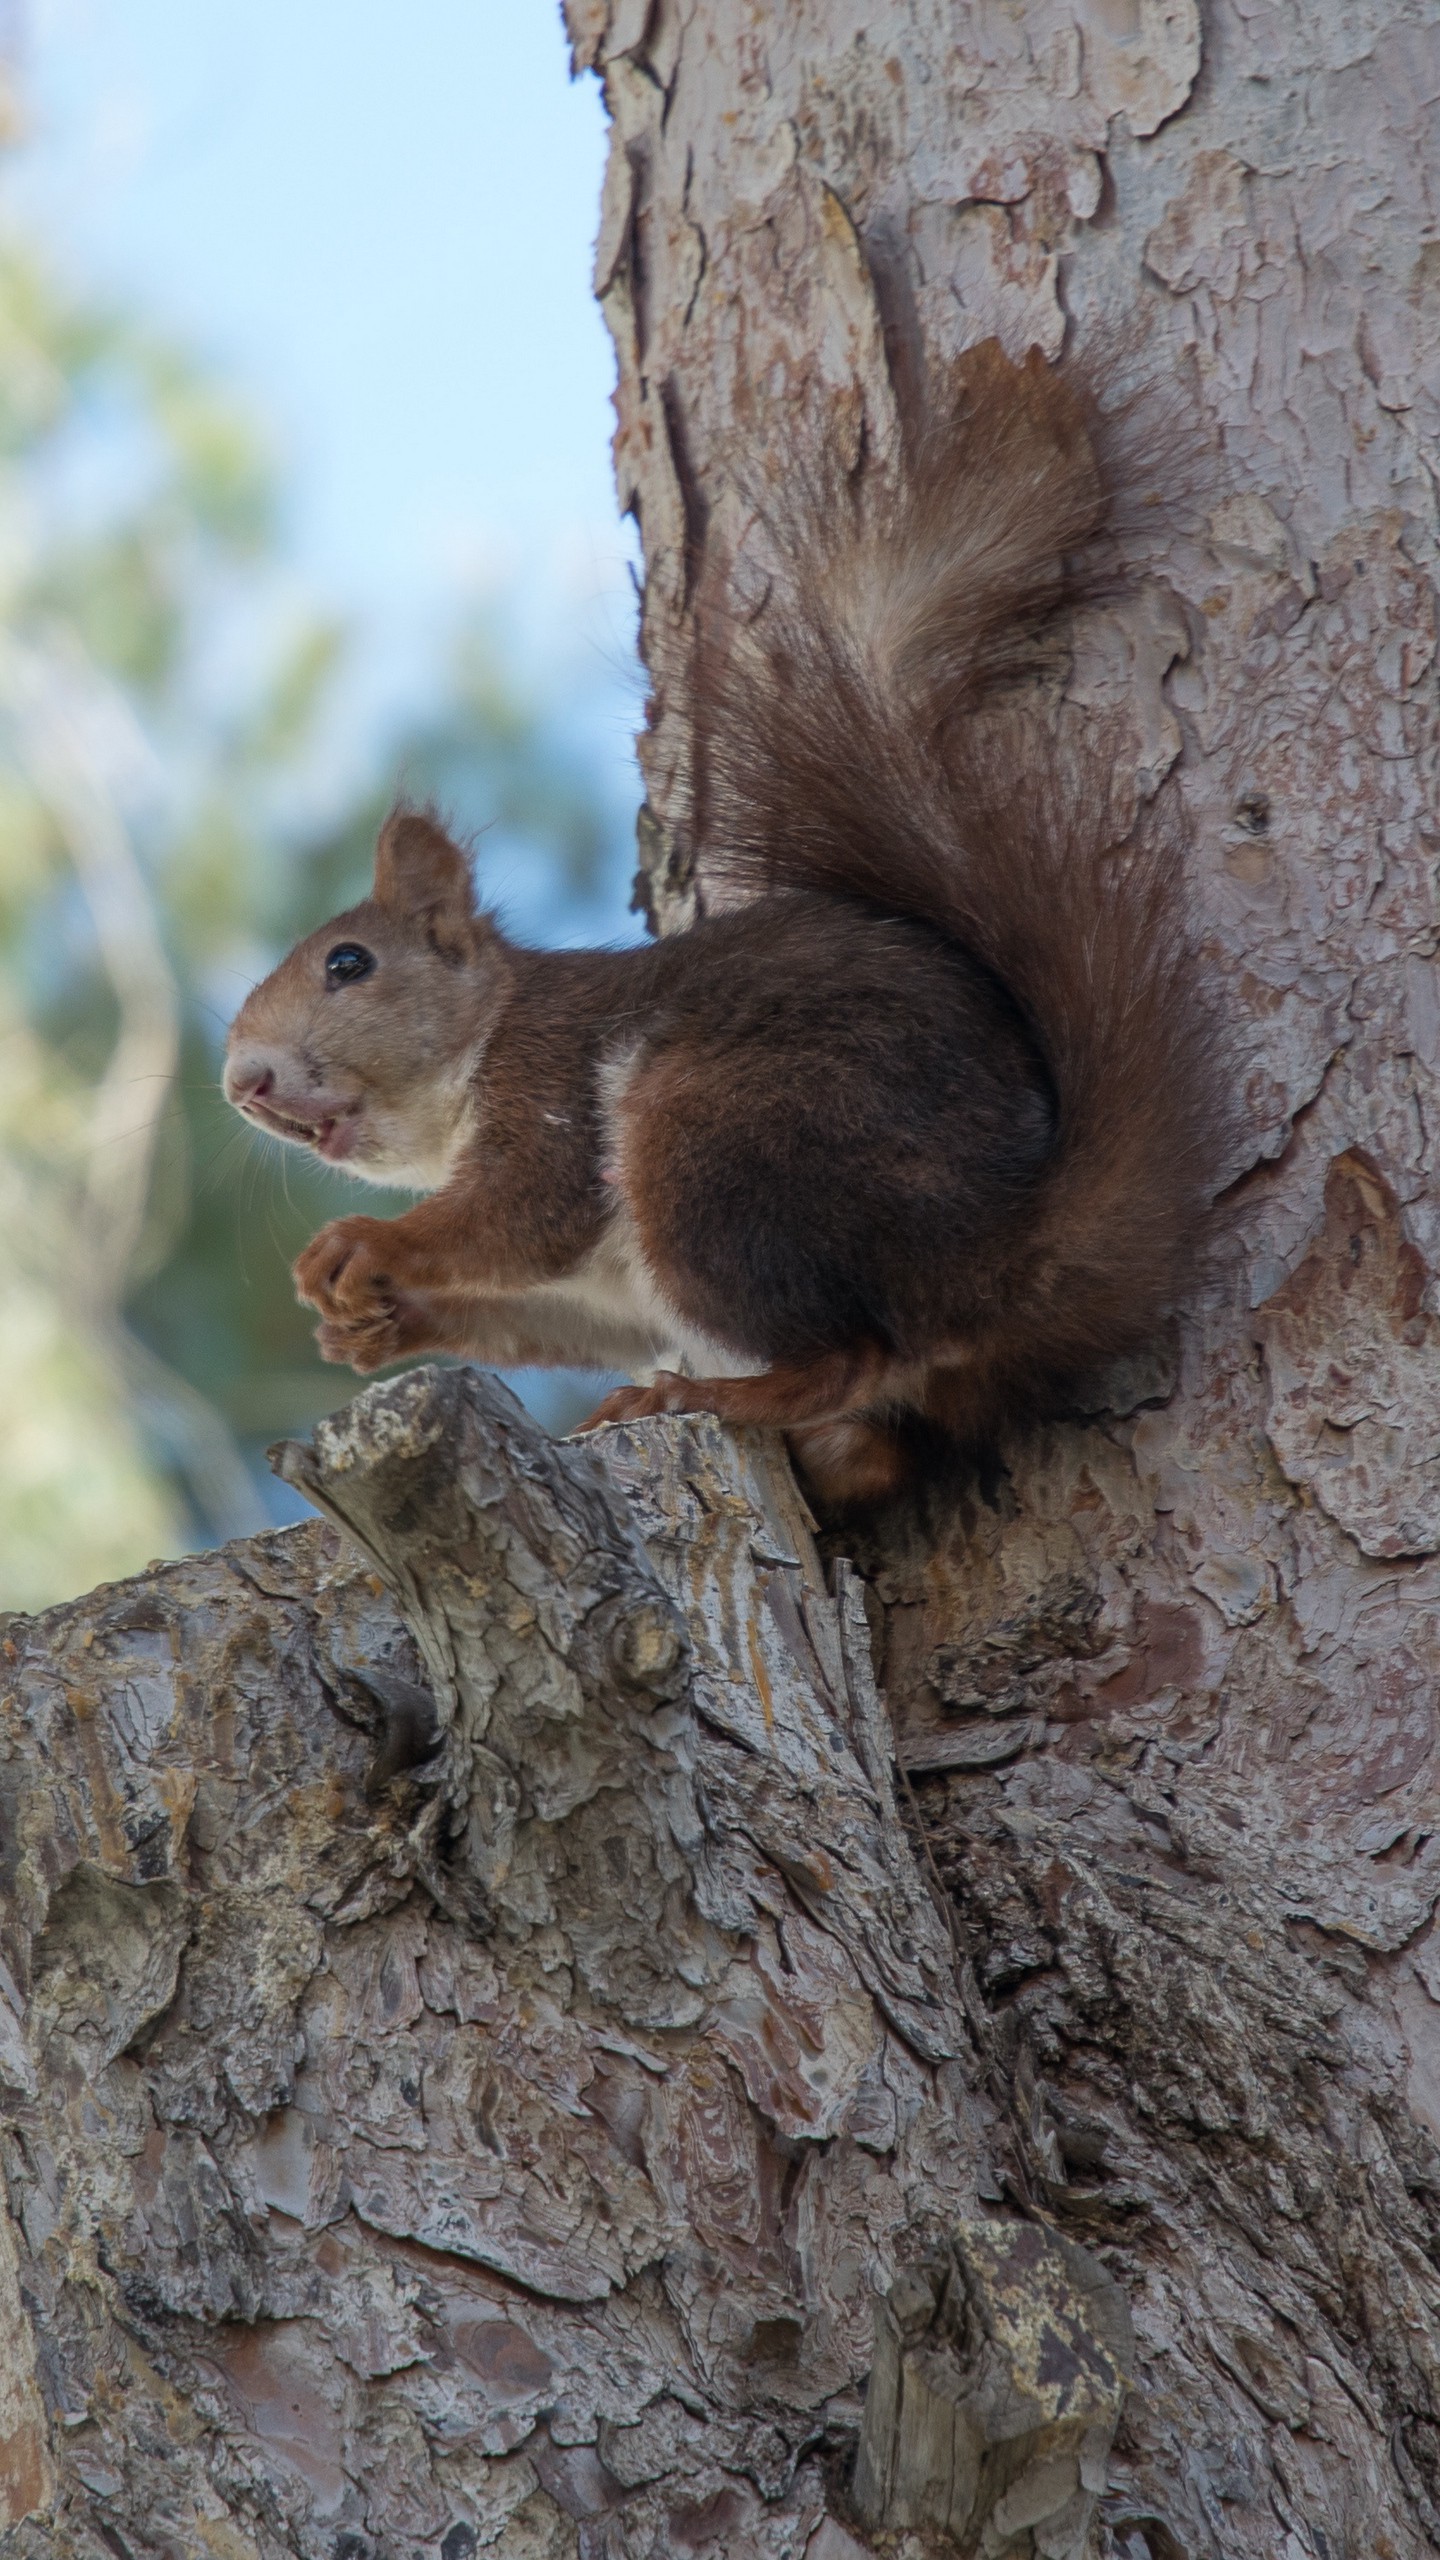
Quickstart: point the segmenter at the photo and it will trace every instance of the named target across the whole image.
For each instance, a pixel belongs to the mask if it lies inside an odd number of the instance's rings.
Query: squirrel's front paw
[[[362,1215],[336,1219],[321,1230],[299,1256],[291,1273],[299,1299],[316,1307],[329,1324],[346,1324],[370,1320],[389,1313],[395,1294],[387,1266],[388,1222]]]
[[[316,1336],[322,1359],[337,1365],[347,1365],[364,1375],[416,1353],[444,1346],[436,1342],[428,1311],[421,1302],[401,1296],[369,1316],[340,1320],[328,1318],[318,1326]]]

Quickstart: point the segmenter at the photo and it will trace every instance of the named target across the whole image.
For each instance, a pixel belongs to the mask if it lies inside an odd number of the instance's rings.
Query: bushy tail
[[[862,522],[836,488],[781,527],[782,581],[750,630],[703,648],[698,703],[706,770],[705,867],[749,885],[820,890],[929,922],[983,963],[1018,1005],[1049,1071],[1058,1108],[1055,1150],[994,1245],[992,1361],[1006,1372],[1007,1392],[1084,1370],[1140,1340],[1192,1277],[1223,1145],[1222,1083],[1212,1009],[1188,924],[1179,827],[1173,816],[1115,817],[1116,739],[1066,723],[1017,677],[1042,660],[1062,609],[1103,584],[1117,498],[1102,422],[1087,392],[1034,356],[1016,367],[991,343],[964,361],[943,412],[921,428],[900,481]]]

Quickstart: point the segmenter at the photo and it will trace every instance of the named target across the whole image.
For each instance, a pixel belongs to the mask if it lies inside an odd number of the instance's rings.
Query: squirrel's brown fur
[[[1115,505],[1098,417],[1084,393],[1035,357],[1016,368],[991,346],[967,359],[942,418],[920,428],[898,483],[860,519],[841,490],[796,500],[778,532],[785,577],[750,628],[707,614],[693,682],[704,794],[702,872],[759,894],[642,951],[543,954],[514,948],[474,905],[467,863],[430,816],[400,811],[382,832],[373,895],[302,944],[248,1000],[233,1029],[226,1090],[252,1119],[381,1179],[411,1179],[434,1193],[396,1220],[336,1220],[299,1257],[296,1286],[320,1310],[323,1353],[365,1371],[411,1352],[447,1349],[502,1363],[660,1367],[658,1377],[607,1398],[596,1420],[695,1408],[788,1430],[811,1479],[830,1497],[873,1495],[896,1480],[907,1412],[971,1444],[1063,1397],[1068,1381],[1143,1340],[1192,1275],[1216,1167],[1221,1081],[1170,828],[1116,829],[1106,739],[1062,750],[1016,678],[1038,655],[1060,609],[1093,583]],[[356,947],[371,965],[354,983],[329,983],[326,956]]]

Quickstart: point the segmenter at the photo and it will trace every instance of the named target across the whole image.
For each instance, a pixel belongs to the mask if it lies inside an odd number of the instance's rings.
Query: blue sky
[[[510,596],[538,655],[560,657],[582,625],[598,657],[624,668],[634,627],[609,465],[611,350],[588,285],[606,137],[595,81],[571,82],[558,8],[546,0],[296,0],[32,0],[22,86],[33,137],[13,167],[8,192],[84,278],[119,288],[215,362],[265,417],[278,442],[294,567],[322,601],[354,614],[362,632],[360,694],[372,708],[424,695],[438,635],[459,596],[487,586]]]
[[[477,594],[499,600],[527,689],[554,703],[598,757],[618,820],[612,876],[583,910],[560,911],[542,865],[512,876],[492,848],[485,883],[522,935],[633,940],[641,928],[627,910],[634,844],[624,814],[639,799],[630,734],[639,715],[629,537],[617,518],[610,467],[612,353],[589,283],[605,150],[604,114],[593,78],[573,85],[555,0],[210,0],[28,0],[21,92],[30,138],[3,166],[5,200],[80,286],[107,289],[205,357],[270,430],[286,500],[286,575],[318,608],[351,624],[351,674],[332,760],[372,766],[403,717],[434,705],[450,635]],[[573,1386],[533,1378],[524,1382],[539,1410],[564,1423],[580,1409]],[[268,1487],[276,1517],[301,1508]]]

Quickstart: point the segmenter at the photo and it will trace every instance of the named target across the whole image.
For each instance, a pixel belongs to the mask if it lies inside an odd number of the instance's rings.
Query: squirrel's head
[[[433,1189],[444,1182],[469,1126],[471,1078],[498,1009],[506,976],[505,945],[495,924],[477,909],[468,861],[439,825],[426,814],[400,809],[389,818],[379,836],[372,893],[301,942],[247,997],[231,1028],[224,1077],[225,1096],[255,1126],[373,1181]]]

